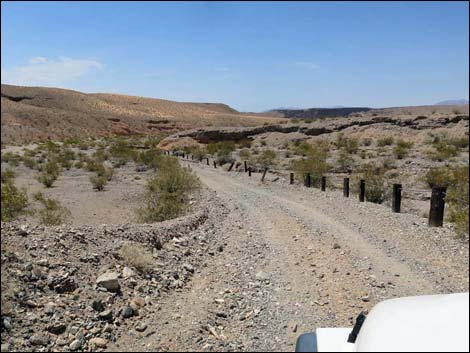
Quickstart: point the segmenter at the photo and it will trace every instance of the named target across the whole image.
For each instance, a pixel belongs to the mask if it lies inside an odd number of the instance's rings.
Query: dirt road
[[[468,291],[468,245],[456,239],[450,228],[429,228],[425,219],[413,215],[393,214],[387,207],[366,203],[360,204],[355,198],[345,199],[339,192],[327,192],[288,185],[282,181],[261,183],[259,173],[249,178],[245,173],[229,172],[203,165],[185,162],[192,167],[204,185],[216,192],[230,213],[214,231],[224,245],[219,254],[211,254],[188,286],[166,298],[146,320],[154,331],[149,336],[132,332],[118,341],[114,349],[142,350],[293,351],[296,337],[301,333],[327,326],[351,326],[354,319],[361,310],[367,310],[381,300],[400,296]]]

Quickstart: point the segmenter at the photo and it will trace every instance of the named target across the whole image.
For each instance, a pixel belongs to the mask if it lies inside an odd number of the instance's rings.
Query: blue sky
[[[367,106],[375,107],[430,104],[447,99],[469,98],[469,6],[467,2],[311,2],[240,3],[232,2],[160,3],[144,2],[62,2],[1,2],[1,83],[69,88],[87,92],[110,92],[186,101],[223,102],[243,111],[260,111],[277,107]]]

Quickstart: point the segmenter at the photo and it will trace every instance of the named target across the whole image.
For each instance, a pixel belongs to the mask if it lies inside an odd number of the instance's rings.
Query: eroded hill
[[[206,103],[183,103],[159,99],[112,94],[87,94],[75,91],[54,88],[34,87],[24,87],[8,85],[1,85],[1,92],[1,136],[3,144],[17,144],[39,140],[51,139],[56,140],[74,136],[90,136],[146,134],[154,134],[164,132],[175,132],[186,129],[210,126],[234,126],[238,127],[262,125],[266,123],[279,122],[283,119],[252,114],[240,113],[224,104]]]

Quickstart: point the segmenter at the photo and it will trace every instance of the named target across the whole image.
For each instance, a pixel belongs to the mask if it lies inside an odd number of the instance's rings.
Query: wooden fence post
[[[324,176],[322,176],[321,181],[321,189],[322,191],[326,191],[326,177]]]
[[[233,162],[232,162],[228,170],[229,171],[231,171],[234,165],[235,165],[235,161]]]
[[[349,197],[349,188],[350,178],[344,178],[343,183],[343,196],[345,197]]]
[[[216,166],[216,162],[214,159],[213,164],[214,168],[218,168]]]
[[[294,184],[294,173],[290,173],[290,185]]]
[[[401,209],[401,200],[402,184],[393,184],[393,189],[392,208],[393,212],[398,213],[400,213]]]
[[[364,202],[365,200],[365,180],[361,179],[360,182],[360,187],[359,200],[360,202]]]
[[[265,168],[265,169],[262,176],[261,181],[263,182],[265,178],[266,174],[268,170],[268,168]]]
[[[248,162],[244,161],[244,169],[246,173],[248,170],[247,163]]]
[[[308,188],[312,187],[311,186],[311,177],[310,173],[307,173],[305,179],[305,186]]]
[[[252,170],[251,167],[252,166],[248,167],[248,176],[251,177]]]
[[[438,186],[432,188],[431,204],[430,208],[429,219],[429,226],[440,227],[443,225],[444,214],[445,202],[446,191],[447,191],[446,187],[436,187]]]
[[[209,163],[209,158],[207,158],[207,165],[211,165]]]

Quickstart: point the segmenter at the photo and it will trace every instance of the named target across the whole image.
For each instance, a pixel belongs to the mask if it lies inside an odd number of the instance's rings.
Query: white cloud
[[[296,61],[298,62],[294,62],[293,65],[300,68],[304,68],[310,70],[314,70],[319,68],[319,65],[316,64],[312,62],[302,61]]]
[[[103,65],[98,61],[86,59],[74,59],[66,57],[60,57],[56,60],[39,56],[28,59],[28,65],[1,70],[1,82],[18,85],[39,86],[58,85],[72,81],[89,73],[93,70],[103,69]]]

